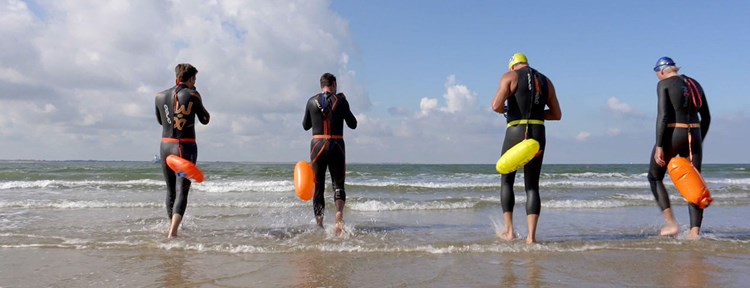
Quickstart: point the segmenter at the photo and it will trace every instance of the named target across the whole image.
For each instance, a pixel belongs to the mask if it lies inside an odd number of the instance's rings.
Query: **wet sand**
[[[150,249],[88,250],[44,248],[0,249],[0,287],[288,287],[552,287],[745,287],[750,279],[750,250],[734,246],[734,250],[714,251],[716,246],[691,243],[677,243],[664,249],[625,250],[608,249],[573,252],[532,251],[508,253],[381,253],[314,252],[255,254],[232,254]]]

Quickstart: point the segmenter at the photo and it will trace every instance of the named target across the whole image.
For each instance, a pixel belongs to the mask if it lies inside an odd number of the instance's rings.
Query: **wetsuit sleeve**
[[[155,105],[155,109],[157,121],[160,125],[163,125],[162,122],[160,113],[158,103]],[[158,97],[157,100],[158,102]]]
[[[667,127],[667,118],[668,114],[667,110],[669,107],[669,98],[667,89],[661,84],[664,82],[660,82],[657,86],[658,102],[658,108],[656,122],[656,147],[662,147],[664,134]]]
[[[345,106],[346,105],[345,109],[346,113],[344,118],[347,125],[350,129],[356,129],[357,125],[357,120],[356,118],[351,111],[350,108],[347,98],[343,98],[344,102]]]
[[[210,115],[208,111],[205,108],[202,102],[202,98],[198,92],[197,91],[191,96],[195,96],[194,100],[197,105],[196,115],[201,123],[204,125],[208,124],[210,120]]]
[[[311,116],[309,110],[310,101],[308,99],[308,101],[305,106],[305,111],[303,120],[302,125],[304,130],[306,131],[312,128],[312,123]]]
[[[700,123],[702,140],[705,141],[706,136],[710,126],[711,118],[707,100],[704,92],[702,87],[699,83],[698,86],[699,87],[703,105],[699,108],[698,112],[700,116]]]

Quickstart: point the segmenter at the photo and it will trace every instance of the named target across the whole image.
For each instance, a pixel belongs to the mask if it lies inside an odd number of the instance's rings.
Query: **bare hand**
[[[661,147],[655,147],[654,156],[655,163],[662,167],[663,167],[667,164],[666,163],[664,160],[664,155],[663,148]]]

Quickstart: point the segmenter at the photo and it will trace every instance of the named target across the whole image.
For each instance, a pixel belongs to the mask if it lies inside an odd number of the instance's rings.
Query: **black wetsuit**
[[[545,108],[549,96],[548,91],[548,80],[544,75],[529,67],[526,67],[515,71],[518,76],[517,87],[514,94],[508,97],[507,120],[510,125],[514,121],[525,119],[544,120]],[[546,142],[545,126],[537,124],[518,124],[507,128],[505,135],[502,151],[504,153],[513,146],[527,138],[536,139],[540,145],[540,153],[524,166],[524,181],[527,198],[526,209],[527,215],[539,214],[541,209],[541,202],[539,194],[539,181]],[[503,212],[513,212],[515,201],[513,188],[516,172],[501,175],[501,203]],[[535,75],[530,78],[531,74]]]
[[[167,185],[166,205],[168,216],[171,220],[173,214],[184,215],[187,205],[187,199],[191,181],[185,178],[177,176],[166,164],[165,160],[168,155],[176,155],[195,163],[197,159],[197,145],[195,141],[195,121],[196,115],[202,124],[208,124],[210,117],[203,105],[200,94],[182,83],[174,87],[158,93],[155,100],[157,122],[163,127],[160,151],[162,169]]]
[[[331,176],[334,192],[334,200],[347,200],[344,186],[345,178],[345,143],[343,137],[343,127],[344,121],[351,130],[357,128],[357,121],[350,109],[348,101],[343,94],[321,93],[310,98],[306,105],[304,118],[302,123],[305,130],[313,129],[312,134],[310,157],[315,176],[315,191],[313,199],[314,212],[317,217],[323,215],[325,204],[324,196],[325,186],[325,172],[328,167]]]
[[[702,142],[705,138],[710,124],[710,114],[704,91],[698,82],[681,74],[659,81],[657,86],[658,104],[658,111],[656,123],[656,146],[662,147],[666,164],[677,155],[689,158],[692,150],[692,163],[700,172],[702,161]],[[668,194],[663,182],[667,167],[662,167],[656,164],[654,157],[654,149],[652,149],[648,178],[653,195],[662,211],[670,207],[670,202]],[[689,208],[691,227],[700,227],[703,216],[703,209],[689,202]],[[699,123],[701,128],[676,128],[667,126],[674,123],[683,123],[688,124]],[[687,82],[688,78],[692,80],[696,87],[699,94],[694,97]],[[688,131],[691,135],[692,139],[688,142]]]

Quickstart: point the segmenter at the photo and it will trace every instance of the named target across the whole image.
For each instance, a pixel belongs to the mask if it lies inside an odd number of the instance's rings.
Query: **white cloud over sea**
[[[349,20],[333,11],[330,0],[277,1],[263,0],[170,1],[166,0],[108,1],[0,0],[0,74],[0,159],[89,160],[149,160],[158,150],[161,130],[154,116],[153,95],[173,85],[176,63],[189,62],[199,69],[197,86],[212,117],[209,126],[198,125],[199,160],[291,162],[308,158],[310,132],[301,130],[305,101],[319,90],[318,78],[324,71],[337,74],[340,89],[345,93],[359,122],[357,130],[346,130],[347,158],[350,162],[493,163],[499,155],[503,140],[505,118],[489,109],[492,95],[479,95],[478,88],[461,83],[471,77],[459,74],[449,75],[429,94],[403,96],[398,105],[391,105],[388,96],[368,94],[367,84],[354,68],[362,52],[379,53],[357,45],[349,28]],[[573,113],[577,100],[560,82],[558,93],[563,112],[563,121],[548,123],[546,162],[619,162],[646,159],[653,139],[653,117],[644,112],[651,108],[625,96],[599,96],[592,98],[599,112]],[[747,114],[716,115],[707,141],[709,149],[731,150],[734,144],[723,139],[748,136],[733,134],[734,127],[747,127]],[[486,83],[494,91],[497,83]]]

